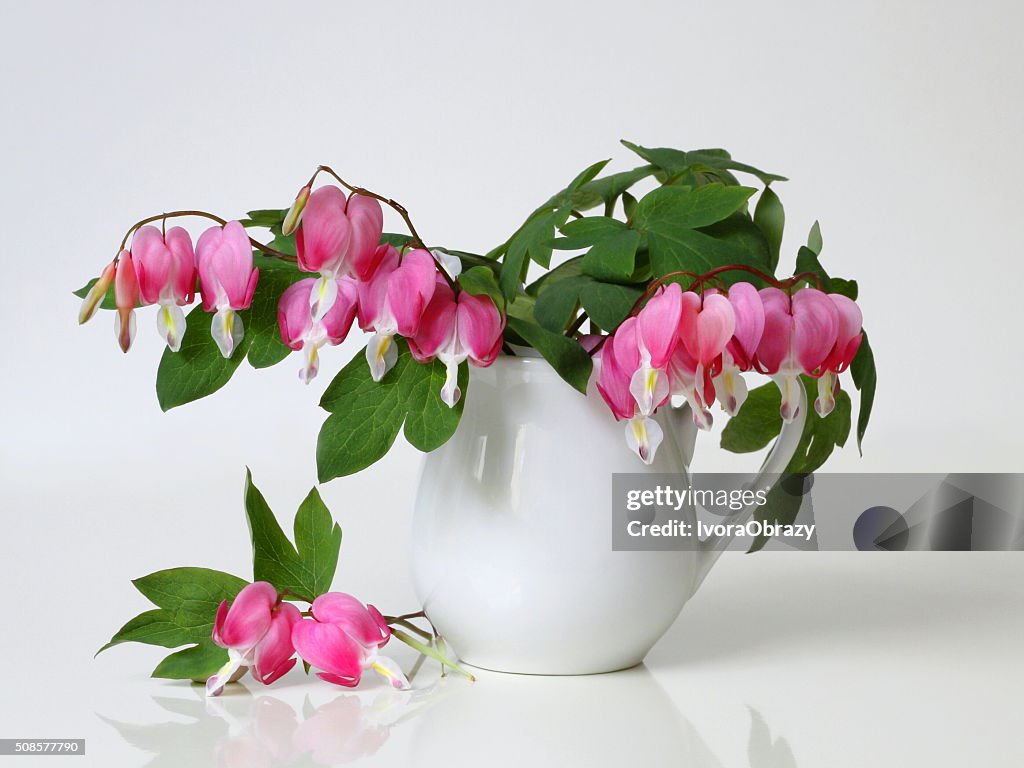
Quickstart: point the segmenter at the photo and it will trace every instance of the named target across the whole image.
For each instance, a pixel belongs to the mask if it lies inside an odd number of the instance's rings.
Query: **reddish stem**
[[[129,237],[140,227],[153,222],[159,221],[164,222],[170,218],[174,218],[192,216],[206,218],[223,226],[228,222],[220,217],[205,211],[195,210],[182,210],[169,212],[144,218],[131,226],[125,234],[121,242],[115,262],[126,245]],[[283,253],[249,237],[250,242],[254,248],[275,258],[294,263],[296,262],[296,257]]]
[[[395,200],[362,187],[353,185],[346,181],[328,165],[319,165],[307,184],[311,188],[319,173],[327,173],[352,194],[357,194],[373,198],[389,206],[401,216],[409,231],[416,246],[430,252],[423,240],[415,228],[407,209]],[[449,275],[440,261],[434,256],[439,271],[454,291],[459,291],[455,280]]]

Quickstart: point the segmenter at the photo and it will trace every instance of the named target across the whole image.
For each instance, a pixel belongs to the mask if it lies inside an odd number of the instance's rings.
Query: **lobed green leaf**
[[[412,445],[422,451],[434,450],[449,439],[457,427],[469,385],[467,364],[460,366],[458,385],[463,395],[453,409],[441,402],[440,392],[445,379],[445,367],[437,360],[423,365],[414,361],[404,340],[396,339],[399,348],[398,361],[379,383],[373,381],[364,355],[359,355],[341,370],[323,394],[320,405],[331,413],[321,427],[317,445],[318,476],[321,482],[355,473],[374,463],[385,455],[405,425],[405,436]]]
[[[294,521],[295,545],[289,540],[260,492],[253,483],[251,473],[247,469],[245,487],[245,506],[254,556],[254,580],[270,582],[281,591],[287,590],[292,596],[309,601],[330,590],[337,564],[342,536],[340,526],[334,521],[316,489],[312,489],[300,506]]]

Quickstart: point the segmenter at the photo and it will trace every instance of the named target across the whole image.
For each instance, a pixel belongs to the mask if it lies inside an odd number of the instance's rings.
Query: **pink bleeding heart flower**
[[[362,280],[368,279],[376,266],[375,254],[383,229],[383,214],[379,201],[366,195],[354,194],[349,198],[336,186],[326,186],[310,193],[301,211],[301,217],[295,233],[298,263],[300,270],[321,273],[321,278],[310,298],[314,316],[318,318],[331,309],[336,296],[336,278],[350,274]]]
[[[818,395],[815,401],[815,409],[819,416],[825,417],[834,409],[839,390],[838,374],[849,367],[860,346],[863,337],[862,330],[863,317],[860,309],[852,299],[840,294],[826,294],[837,309],[837,332],[835,344],[827,357],[821,366],[822,373],[818,380]]]
[[[223,226],[215,226],[208,229],[201,235],[196,245],[196,257],[204,311],[216,312],[211,328],[212,334],[223,356],[229,359],[243,338],[244,332],[243,323],[236,313],[250,307],[259,277],[259,271],[254,268],[252,248],[247,234],[239,222],[232,221]]]
[[[172,351],[178,352],[186,327],[185,315],[181,308],[194,300],[196,274],[195,255],[191,238],[182,227],[173,227],[164,234],[156,227],[147,225],[140,228],[133,235],[131,250],[139,282],[141,296],[143,304],[160,304],[157,316],[158,331]]]
[[[703,430],[709,430],[713,423],[713,417],[709,409],[716,395],[710,370],[705,367],[698,376],[699,363],[688,351],[686,345],[680,343],[676,347],[669,364],[668,371],[671,395],[684,397],[690,408],[694,425]]]
[[[643,356],[640,345],[637,316],[626,319],[600,349],[597,389],[618,421],[626,420],[625,432],[627,445],[646,464],[651,464],[663,437],[663,432],[659,424],[651,417],[651,413],[668,399],[670,393],[661,391],[657,386],[652,387],[653,398],[661,398],[652,401],[653,406],[647,414],[640,408],[633,392],[633,383],[643,364]]]
[[[127,354],[135,336],[136,328],[135,308],[139,301],[140,296],[139,283],[132,256],[128,250],[122,250],[119,255],[114,278],[115,298],[117,313],[115,320],[115,330],[121,350]]]
[[[732,307],[735,318],[735,326],[733,334],[722,354],[720,371],[713,379],[717,397],[727,415],[736,416],[747,397],[748,391],[745,380],[739,373],[750,369],[764,330],[764,310],[761,298],[756,288],[749,283],[739,282],[729,288],[727,297]]]
[[[353,596],[343,593],[327,593],[315,599],[310,610],[311,617],[295,624],[292,630],[292,641],[299,654],[308,664],[321,670],[317,675],[323,680],[347,687],[356,687],[366,669],[373,669],[385,677],[397,689],[408,689],[409,684],[401,670],[395,662],[379,654],[379,650],[390,640],[391,632],[384,619],[373,605],[364,605]]]
[[[337,298],[330,310],[321,319],[315,319],[311,310],[309,298],[317,282],[316,278],[307,278],[294,283],[285,290],[278,305],[277,318],[282,341],[292,350],[303,350],[305,363],[299,372],[299,379],[308,384],[318,374],[319,349],[326,345],[338,345],[346,338],[356,314],[357,298],[356,282],[351,278],[337,279]]]
[[[422,317],[435,292],[436,286],[445,283],[438,272],[433,256],[427,250],[413,250],[400,259],[398,252],[392,245],[381,245],[375,257],[376,268],[369,280],[359,282],[359,320],[361,329],[374,332],[366,348],[366,355],[373,381],[380,381],[396,362],[398,351],[393,340],[395,333],[411,339],[418,333]]]
[[[345,210],[351,225],[351,237],[346,260],[349,272],[360,280],[366,280],[371,276],[376,266],[375,252],[380,242],[383,230],[383,213],[380,202],[374,198],[365,195],[353,194],[349,199]]]
[[[630,391],[635,399],[642,416],[649,416],[670,396],[670,384],[668,378],[667,367],[679,341],[678,329],[682,314],[682,290],[678,284],[672,284],[658,290],[637,315],[634,330],[638,355],[638,366],[630,379]]]
[[[764,332],[757,350],[755,364],[759,371],[771,375],[783,394],[780,413],[784,421],[791,422],[799,411],[800,373],[817,376],[836,343],[839,322],[836,304],[824,293],[816,289],[804,288],[791,297],[778,288],[771,287],[760,290],[765,314]]]
[[[720,371],[722,356],[735,330],[735,313],[729,300],[717,291],[700,295],[688,291],[682,295],[682,315],[678,329],[680,342],[670,363],[670,378],[672,385],[672,394],[684,396],[690,405],[695,424],[702,429],[709,429],[713,421],[709,409],[717,396],[712,378]]]
[[[436,358],[445,364],[446,380],[441,391],[441,401],[453,408],[462,395],[457,383],[459,365],[466,360],[479,367],[487,367],[493,363],[501,349],[505,319],[490,297],[473,295],[463,291],[456,295],[449,285],[439,278],[430,301],[423,313],[416,335],[410,339],[410,351],[418,362],[427,362]]]
[[[212,635],[213,641],[219,646],[228,650],[229,660],[207,682],[207,696],[218,696],[226,684],[250,667],[256,680],[268,685],[287,673],[295,664],[295,647],[291,641],[293,629],[301,620],[301,614],[296,606],[282,601],[275,588],[267,582],[255,582],[244,587],[230,604],[225,601],[219,606]]]
[[[296,249],[299,269],[303,271],[330,274],[340,273],[351,235],[351,225],[345,213],[347,198],[340,188],[333,186],[324,186],[309,194],[301,214],[301,219],[295,232]]]

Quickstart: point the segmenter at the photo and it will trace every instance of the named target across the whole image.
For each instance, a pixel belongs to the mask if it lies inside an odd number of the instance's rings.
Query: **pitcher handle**
[[[799,389],[799,403],[796,417],[789,423],[784,422],[778,438],[753,482],[752,489],[769,492],[794,456],[800,441],[807,416],[808,403],[805,390],[801,385]],[[732,534],[727,536],[713,535],[699,542],[698,561],[693,590],[698,589],[714,564],[736,536]],[[681,418],[684,414],[689,417],[689,405],[677,410],[683,439],[679,441],[687,468],[692,460],[696,429],[691,418]],[[749,520],[759,508],[757,504],[751,504],[728,517],[729,522],[741,525]]]

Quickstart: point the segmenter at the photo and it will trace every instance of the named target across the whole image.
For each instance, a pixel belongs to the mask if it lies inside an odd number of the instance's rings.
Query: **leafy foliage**
[[[460,366],[458,383],[462,396],[454,408],[450,408],[440,400],[440,392],[445,380],[445,366],[437,360],[426,364],[415,363],[404,340],[396,339],[399,350],[397,362],[380,382],[373,382],[365,356],[359,355],[341,370],[323,394],[320,405],[330,413],[320,430],[317,446],[318,475],[321,482],[355,473],[379,460],[389,450],[402,428],[410,444],[422,451],[431,451],[446,442],[457,428],[469,385],[468,364]]]
[[[863,438],[870,419],[877,382],[877,374],[873,352],[869,343],[867,333],[864,332],[861,344],[851,364],[851,372],[854,383],[860,392],[860,403],[857,427],[858,448],[862,449]]]
[[[244,580],[223,572],[204,568],[184,567],[160,571],[134,580],[133,585],[157,607],[137,616],[124,625],[98,653],[124,642],[136,642],[170,648],[186,645],[190,647],[166,657],[153,672],[154,677],[204,680],[227,661],[227,652],[214,644],[211,635],[218,606],[225,600],[231,601],[246,584]]]
[[[765,237],[769,247],[769,264],[770,270],[773,274],[779,262],[785,222],[785,214],[783,205],[777,194],[769,186],[764,189],[759,198],[754,213],[753,222]]]
[[[565,224],[572,212],[573,195],[584,185],[591,181],[609,161],[602,161],[589,167],[582,172],[564,189],[535,211],[507,242],[490,253],[494,259],[504,255],[499,282],[506,300],[514,301],[525,278],[530,260],[546,268],[550,265],[552,242],[556,229]]]
[[[653,276],[662,276],[679,271],[702,273],[718,267],[734,264],[742,264],[768,269],[767,260],[758,258],[745,248],[727,239],[715,237],[699,230],[722,221],[743,208],[755,189],[715,183],[693,189],[688,187],[661,187],[651,192],[639,201],[634,227],[646,234]],[[739,279],[743,275],[725,276],[725,280]]]
[[[851,403],[848,393],[840,390],[833,412],[821,419],[812,410],[807,416],[798,446],[782,477],[769,494],[767,503],[759,508],[756,517],[760,521],[787,524],[792,523],[799,509],[801,499],[790,492],[791,477],[809,474],[820,468],[827,460],[835,448],[844,446],[849,436],[851,420]],[[722,433],[721,447],[732,452],[745,453],[763,449],[777,437],[783,424],[779,411],[782,394],[773,382],[752,390],[738,414],[730,419]],[[801,376],[809,404],[813,402],[817,394],[817,383],[812,377]],[[751,551],[759,550],[768,541],[765,536],[754,541]]]
[[[135,642],[179,650],[165,657],[153,671],[152,677],[204,681],[227,661],[228,653],[213,642],[212,632],[218,608],[223,601],[231,602],[249,582],[231,574],[205,568],[181,567],[156,572],[132,581],[136,589],[157,607],[136,616],[119,629],[96,654],[125,642]],[[295,544],[288,540],[247,469],[245,487],[245,506],[252,540],[254,568],[253,581],[268,581],[280,591],[289,590],[288,598],[309,601],[330,590],[337,566],[342,534],[316,489],[312,489],[297,511],[294,522]]]
[[[254,554],[254,580],[272,583],[281,591],[286,590],[294,597],[311,602],[313,598],[330,590],[337,564],[342,536],[340,526],[333,521],[316,488],[312,489],[297,511],[294,522],[294,545],[288,539],[262,495],[252,482],[251,472],[246,471],[245,506]]]
[[[754,176],[767,185],[773,181],[786,181],[785,177],[765,172],[749,165],[732,160],[731,155],[723,149],[702,149],[689,151],[667,148],[646,148],[623,139],[622,144],[659,169],[667,176],[666,182],[688,175],[708,177],[728,183],[736,183],[735,177],[729,171],[743,172]]]

